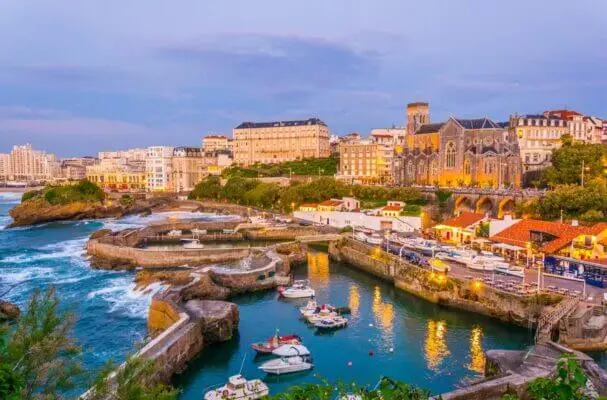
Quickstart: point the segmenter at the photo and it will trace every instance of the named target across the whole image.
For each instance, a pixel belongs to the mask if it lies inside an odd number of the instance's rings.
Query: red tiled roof
[[[343,204],[343,201],[337,200],[327,200],[320,203],[319,204],[319,205],[324,206],[338,206]]]
[[[307,207],[309,208],[314,207],[314,208],[318,206],[318,204],[314,203],[309,203],[305,204],[301,204],[299,207],[301,208],[302,207]]]
[[[388,205],[383,207],[382,211],[400,211],[401,209],[401,207],[397,205]]]
[[[466,228],[477,223],[481,221],[485,218],[485,214],[470,212],[463,212],[457,216],[448,220],[447,220],[440,224],[453,227]]]
[[[546,233],[556,237],[556,239],[544,244],[540,250],[547,253],[554,253],[566,246],[579,235],[596,235],[607,229],[607,223],[598,223],[592,226],[587,227],[583,226],[575,226],[568,224],[556,222],[527,219],[519,222],[509,227],[490,238],[494,242],[506,243],[518,246],[525,247],[530,240],[531,231]]]

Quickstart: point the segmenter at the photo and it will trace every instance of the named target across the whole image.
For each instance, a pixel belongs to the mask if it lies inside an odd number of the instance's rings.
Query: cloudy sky
[[[510,113],[531,113],[564,106],[607,119],[607,0],[520,0],[498,1],[476,0],[317,0],[295,1],[273,0],[122,0],[88,1],[76,0],[38,1],[0,0],[0,152],[7,152],[13,144],[28,142],[63,156],[93,154],[100,150],[152,145],[199,145],[202,136],[211,132],[228,133],[241,121],[321,117],[337,135],[355,131],[367,134],[370,128],[404,124],[404,108],[407,102],[425,100],[431,102],[431,117],[437,121],[451,115],[466,117],[485,116],[504,121]]]

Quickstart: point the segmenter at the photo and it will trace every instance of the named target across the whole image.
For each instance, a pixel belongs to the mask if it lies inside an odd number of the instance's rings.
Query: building
[[[196,147],[176,147],[173,151],[171,170],[171,191],[179,193],[193,190],[196,184],[204,179],[208,174],[206,169],[205,160],[201,149]]]
[[[60,163],[54,154],[47,153],[43,151],[34,150],[29,143],[24,145],[16,145],[9,154],[4,154],[0,155],[0,179],[7,181],[34,182],[43,182],[48,181],[61,176]]]
[[[86,178],[86,167],[89,166],[95,165],[100,161],[96,158],[92,157],[80,157],[78,158],[69,158],[61,160],[61,178],[68,180],[81,180]]]
[[[208,135],[202,138],[202,145],[203,151],[208,152],[213,152],[221,150],[227,150],[231,151],[232,140],[227,137],[228,136],[222,135]]]
[[[415,133],[421,126],[430,123],[429,108],[429,104],[426,102],[414,102],[407,105],[405,118],[407,122],[406,125],[406,134],[411,135]]]
[[[586,116],[576,111],[563,109],[565,110],[553,110],[545,111],[544,114],[547,117],[555,117],[566,121],[569,132],[573,140],[582,143],[588,143],[592,144],[601,143],[602,133],[602,120],[596,117],[590,116]]]
[[[327,212],[334,211],[340,211],[344,209],[344,203],[342,200],[336,199],[331,199],[322,202],[318,204],[317,209],[319,211]]]
[[[351,183],[376,184],[374,183],[387,183],[391,181],[391,154],[388,158],[389,151],[386,146],[368,141],[362,141],[358,143],[344,144],[339,145],[340,162],[338,172],[335,178],[341,180]]]
[[[277,163],[308,158],[322,158],[330,156],[329,133],[327,125],[318,118],[312,118],[307,120],[264,122],[260,123],[250,122],[244,122],[233,129],[234,147],[233,151],[234,157],[234,163],[240,165],[249,165],[257,163]]]
[[[147,174],[145,168],[139,163],[126,163],[120,164],[116,163],[114,158],[106,158],[100,160],[99,164],[91,165],[85,167],[86,171],[86,178],[90,181],[96,184],[105,190],[118,191],[145,191],[147,188]]]
[[[489,219],[485,214],[469,212],[462,212],[459,215],[449,219],[433,227],[436,233],[437,238],[442,241],[447,243],[462,244],[469,244],[475,239],[478,226]]]
[[[135,161],[145,162],[147,155],[148,150],[145,148],[136,148],[132,149],[113,151],[106,151],[97,153],[100,160],[107,159],[118,159],[125,160],[131,163]]]
[[[551,159],[553,150],[560,148],[562,141],[562,136],[569,133],[569,128],[567,121],[556,115],[515,115],[510,117],[509,124],[509,131],[518,137],[521,158],[522,162],[522,171],[528,178],[525,179],[528,183],[535,178],[534,171],[539,171],[551,165]]]
[[[521,187],[521,169],[520,152],[516,135],[487,118],[471,119],[458,119],[452,117],[441,123],[428,123],[420,125],[413,134],[407,135],[405,148],[394,163],[395,183],[402,185],[412,185],[469,186],[498,188],[511,187]],[[415,126],[418,120],[430,120],[417,112],[411,116],[417,120],[406,126]]]
[[[152,146],[147,149],[147,154],[145,162],[145,166],[147,175],[147,189],[149,192],[168,191],[172,189],[171,183],[172,169],[172,160],[174,148],[169,146]]]
[[[331,226],[339,229],[343,229],[348,227],[356,229],[362,228],[369,229],[374,231],[399,232],[403,233],[419,231],[422,226],[422,218],[410,216],[390,217],[371,215],[359,212],[347,211],[323,211],[319,210],[307,211],[300,210],[293,213],[294,218],[315,224]]]

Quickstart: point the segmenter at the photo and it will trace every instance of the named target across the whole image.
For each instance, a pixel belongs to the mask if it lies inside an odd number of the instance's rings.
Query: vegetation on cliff
[[[75,184],[64,186],[48,186],[41,190],[37,191],[30,191],[23,194],[22,198],[22,202],[41,199],[52,205],[67,204],[78,201],[100,202],[104,200],[105,195],[102,189],[95,184],[87,180],[82,180]]]
[[[402,201],[412,205],[421,205],[425,203],[419,191],[413,188],[390,188],[378,186],[350,185],[329,177],[322,177],[307,183],[294,182],[287,187],[281,187],[277,184],[264,183],[257,180],[240,177],[231,177],[223,187],[218,177],[209,177],[196,185],[195,189],[189,195],[190,199],[201,199],[222,200],[234,203],[267,209],[290,211],[303,203],[320,202],[332,198],[340,198],[344,196],[353,196],[361,200],[365,204],[372,204],[383,202],[387,199]],[[419,207],[407,209],[409,213],[419,213]]]
[[[13,400],[62,399],[70,398],[69,394],[72,389],[79,387],[94,379],[94,374],[82,368],[82,350],[72,335],[72,329],[76,318],[72,313],[60,311],[59,300],[53,288],[49,288],[44,293],[37,291],[32,295],[24,312],[13,325],[0,325],[0,399]],[[134,400],[171,400],[177,397],[174,389],[154,384],[145,379],[152,367],[141,361],[134,360],[127,362],[123,376],[127,375],[129,379],[117,380],[117,391],[128,395],[116,398]],[[110,363],[95,380],[100,389],[104,387],[104,379],[107,375],[111,365]]]
[[[301,175],[305,176],[318,175],[333,176],[337,171],[338,159],[334,157],[319,158],[291,161],[275,164],[264,164],[262,163],[254,164],[248,167],[234,167],[228,168],[223,172],[223,176],[227,178],[238,177],[250,178],[269,177],[277,177],[281,176],[286,177],[294,175]]]

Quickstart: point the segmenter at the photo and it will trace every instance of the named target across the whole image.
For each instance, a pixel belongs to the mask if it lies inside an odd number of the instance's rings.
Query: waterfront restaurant
[[[491,241],[495,243],[503,243],[527,249],[526,256],[530,257],[539,254],[545,256],[544,269],[546,273],[556,274],[570,278],[584,278],[588,284],[603,287],[607,282],[607,223],[600,223],[590,226],[581,226],[575,221],[569,224],[565,223],[527,219],[519,222],[490,237]]]
[[[483,222],[488,220],[485,214],[470,212],[462,212],[459,215],[433,227],[436,233],[436,237],[441,241],[446,243],[459,244],[471,243],[476,237],[476,231],[478,226]]]

